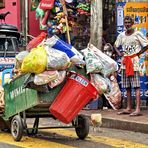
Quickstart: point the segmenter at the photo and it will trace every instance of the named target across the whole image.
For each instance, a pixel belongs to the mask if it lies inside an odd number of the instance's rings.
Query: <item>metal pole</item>
[[[25,0],[25,38],[26,44],[28,41],[28,37],[27,39],[28,31],[28,7],[29,3],[28,5],[28,0]]]

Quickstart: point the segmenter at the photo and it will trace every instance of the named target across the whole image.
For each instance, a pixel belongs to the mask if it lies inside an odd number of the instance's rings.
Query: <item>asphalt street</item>
[[[15,142],[12,137],[10,133],[0,132],[0,148],[15,148],[19,147],[30,148],[110,148],[114,147],[125,148],[148,148],[148,134],[146,134],[135,132],[105,128],[99,128],[94,131],[93,127],[91,125],[90,130],[88,137],[84,140],[80,140],[77,136],[74,129],[66,129],[62,128],[58,129],[49,129],[39,130],[39,132],[36,136],[32,137],[28,137],[27,135],[24,135],[20,142]],[[58,125],[58,126],[63,124],[61,123],[47,119],[43,119],[41,122],[41,126]],[[29,124],[33,123],[30,119]]]

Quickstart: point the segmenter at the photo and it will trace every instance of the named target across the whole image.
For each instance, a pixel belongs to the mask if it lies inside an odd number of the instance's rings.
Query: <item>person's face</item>
[[[129,19],[125,20],[124,19],[124,23],[126,30],[131,30],[132,28],[133,22]]]

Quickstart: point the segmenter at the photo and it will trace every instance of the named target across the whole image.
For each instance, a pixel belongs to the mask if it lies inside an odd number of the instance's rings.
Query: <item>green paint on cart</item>
[[[49,110],[48,109],[51,104],[58,94],[63,87],[65,83],[65,81],[56,87],[49,90],[49,92],[39,92],[36,90],[28,88],[24,88],[24,83],[28,78],[31,75],[29,74],[24,74],[11,81],[9,84],[5,84],[4,87],[4,88],[5,108],[2,117],[5,121],[10,119],[11,118],[15,115],[20,113],[24,111],[31,113],[32,115],[36,112],[33,111],[35,111],[43,113],[43,110],[45,114],[49,114]],[[86,70],[85,68],[81,69],[74,66],[70,68],[69,67],[68,71],[74,71],[80,74],[81,74],[87,78],[88,78],[88,75],[86,75]]]
[[[9,118],[25,110],[38,104],[38,102],[37,91],[32,89],[24,88],[23,89],[24,82],[29,75],[30,74],[26,74],[24,75],[23,75],[10,82],[9,84],[4,85],[4,92],[5,104],[5,108],[3,116],[4,121],[5,120],[9,120]]]

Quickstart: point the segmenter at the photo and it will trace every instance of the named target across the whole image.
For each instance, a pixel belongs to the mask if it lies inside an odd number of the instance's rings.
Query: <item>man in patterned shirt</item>
[[[133,19],[129,16],[125,16],[124,21],[124,26],[125,24],[126,31],[125,31],[118,35],[117,39],[115,42],[115,43],[114,47],[118,55],[122,57],[121,62],[121,77],[122,87],[126,89],[127,93],[127,108],[124,110],[120,112],[117,113],[119,114],[130,114],[130,116],[136,116],[141,115],[140,112],[140,77],[139,72],[140,68],[139,61],[139,55],[146,51],[148,48],[148,41],[144,35],[139,31],[134,30],[132,27],[134,23]],[[134,88],[136,93],[136,107],[134,112],[132,112],[131,103],[131,89]],[[119,47],[122,46],[123,52],[124,53],[119,52],[118,47]]]

